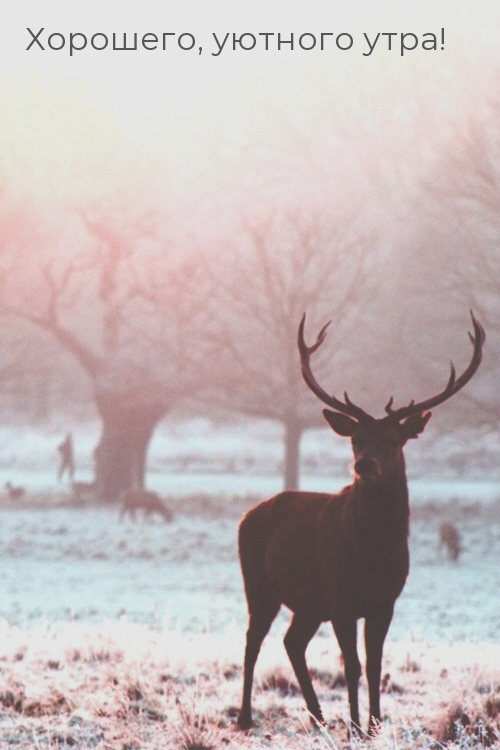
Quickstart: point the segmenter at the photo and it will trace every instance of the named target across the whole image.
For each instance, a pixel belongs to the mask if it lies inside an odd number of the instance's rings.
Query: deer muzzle
[[[374,458],[370,456],[362,456],[356,460],[354,467],[354,471],[357,477],[363,480],[375,479],[381,476],[380,463]]]

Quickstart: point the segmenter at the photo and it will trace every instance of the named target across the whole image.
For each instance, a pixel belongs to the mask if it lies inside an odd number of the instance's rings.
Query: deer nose
[[[375,477],[379,476],[380,472],[380,468],[378,462],[373,458],[369,456],[363,456],[357,460],[354,465],[354,470],[357,476],[361,478]]]

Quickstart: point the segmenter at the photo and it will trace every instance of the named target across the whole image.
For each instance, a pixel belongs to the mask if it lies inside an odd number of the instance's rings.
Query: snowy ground
[[[191,632],[207,631],[221,634],[232,622],[244,630],[246,613],[236,552],[236,526],[238,517],[250,505],[280,489],[281,479],[278,470],[281,446],[279,429],[266,423],[251,427],[215,428],[202,420],[172,427],[157,436],[156,447],[152,447],[148,485],[158,490],[175,511],[173,523],[120,521],[115,508],[54,507],[54,499],[69,499],[69,488],[56,484],[53,436],[15,431],[0,431],[0,486],[7,480],[27,487],[26,507],[19,507],[4,496],[0,509],[0,617],[15,625],[31,626],[45,619],[94,623],[126,616],[130,621]],[[422,469],[437,452],[442,457],[444,474],[451,471],[461,453],[470,452],[471,440],[442,438],[438,450],[426,446],[425,437],[407,447],[412,510],[410,579],[398,603],[389,637],[399,641],[414,637],[427,641],[476,640],[500,641],[500,483],[495,476],[494,449],[497,437],[481,433],[474,435],[474,448],[490,468],[480,482],[471,467],[472,478],[428,479]],[[330,432],[311,431],[304,441],[302,486],[314,490],[336,490],[349,479],[349,441],[330,439]],[[450,563],[437,549],[438,527],[442,521],[453,521],[461,530],[465,549],[457,564]],[[96,435],[89,429],[79,441],[89,449]],[[326,458],[313,466],[315,459],[329,453],[331,472],[325,472]],[[86,478],[85,461],[78,478]]]
[[[214,487],[228,493],[241,491],[240,486],[228,487],[227,475],[246,484],[251,481],[257,492],[266,494],[268,487],[279,490],[283,448],[282,430],[277,423],[255,420],[227,425],[215,425],[204,419],[194,419],[181,422],[163,422],[154,434],[148,455],[149,483],[169,483],[167,489],[190,485],[190,491],[204,491],[206,477],[219,477]],[[500,494],[500,434],[484,428],[458,430],[440,435],[432,428],[432,421],[421,439],[410,441],[405,450],[409,478],[414,479],[434,477],[451,481],[497,482]],[[69,429],[69,425],[57,423],[44,430],[0,427],[0,480],[23,481],[34,488],[43,489],[55,484],[57,464],[57,446]],[[338,437],[326,427],[305,432],[301,444],[303,487],[309,489],[311,481],[321,482],[336,477],[348,478],[351,453],[349,441]],[[76,480],[90,479],[92,468],[92,454],[99,437],[99,423],[89,423],[73,428],[77,470]]]
[[[53,438],[26,434],[29,452],[21,436],[0,434],[0,487],[7,479],[27,487],[26,501],[20,504],[0,495],[0,748],[159,750],[165,748],[312,748],[322,750],[346,747],[347,702],[344,688],[331,689],[341,668],[337,643],[325,624],[308,650],[315,683],[329,721],[328,734],[312,734],[281,642],[288,618],[285,611],[277,618],[258,664],[255,692],[256,728],[247,735],[234,731],[234,715],[239,700],[246,611],[236,553],[236,520],[249,505],[280,489],[278,433],[254,434],[248,445],[238,432],[228,435],[207,432],[205,441],[184,442],[181,427],[156,445],[147,484],[159,490],[174,512],[173,522],[119,520],[117,508],[70,507],[68,488],[54,482]],[[496,444],[485,434],[468,478],[452,470],[468,450],[466,442],[452,441],[437,453],[448,458],[442,466],[445,477],[425,478],[434,454],[430,447],[408,455],[412,504],[410,578],[398,602],[386,645],[383,709],[387,720],[373,750],[449,747],[478,748],[485,745],[500,746],[500,597],[500,488],[492,449],[485,459],[484,447]],[[325,448],[324,436],[311,436],[306,446],[302,486],[317,490],[335,490],[348,480],[349,452],[342,443],[332,450],[330,472],[316,458]],[[461,531],[464,550],[457,564],[438,551],[438,527],[442,521],[454,522]],[[82,461],[79,479],[89,476],[91,468]],[[366,715],[366,687],[362,680],[361,699]]]
[[[168,525],[159,519],[148,522],[120,521],[115,508],[53,508],[0,509],[0,615],[11,624],[30,627],[44,619],[53,622],[62,620],[92,623],[125,616],[130,621],[194,632],[222,633],[234,621],[242,632],[245,626],[245,607],[236,552],[236,518],[249,501],[188,495],[184,500],[176,502],[174,520]],[[498,502],[445,502],[441,496],[438,506],[423,502],[415,506],[411,538],[411,576],[398,604],[389,636],[397,641],[415,637],[426,641],[481,640],[500,641],[500,516]],[[453,519],[462,529],[464,551],[457,564],[449,561],[437,548],[439,521]],[[286,614],[276,626],[283,628]]]
[[[245,608],[235,550],[235,521],[248,500],[187,495],[176,503],[173,523],[119,521],[116,510],[88,508],[0,509],[0,748],[7,750],[214,750],[225,747],[235,750],[361,750],[480,750],[485,747],[500,748],[500,564],[500,525],[497,501],[470,502],[458,499],[416,503],[412,527],[412,568],[409,581],[399,600],[384,652],[382,701],[383,727],[374,742],[347,741],[348,706],[338,646],[329,628],[324,624],[308,648],[308,661],[329,727],[313,732],[282,643],[287,614],[279,615],[265,643],[257,666],[254,691],[254,728],[246,734],[234,725],[241,694]],[[460,522],[465,549],[456,565],[437,553],[437,527],[442,518]],[[366,679],[362,678],[359,692],[364,725],[367,720]]]

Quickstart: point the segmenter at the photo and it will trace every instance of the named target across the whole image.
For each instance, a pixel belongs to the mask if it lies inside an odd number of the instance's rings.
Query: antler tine
[[[398,410],[395,411],[391,409],[394,399],[392,395],[385,407],[385,409],[386,413],[390,416],[394,415]],[[409,408],[413,406],[415,402],[412,400],[409,405],[404,408]]]
[[[362,409],[351,402],[346,393],[344,395],[345,399],[344,403],[328,393],[320,386],[312,372],[310,361],[310,355],[314,353],[321,345],[326,337],[327,329],[331,322],[326,323],[319,332],[316,342],[312,346],[307,346],[304,339],[304,331],[306,314],[304,313],[299,326],[298,335],[298,346],[300,354],[302,374],[305,381],[312,392],[322,401],[332,408],[338,411],[353,417],[358,420],[363,420],[370,419],[370,416]]]
[[[330,325],[332,321],[330,320],[323,326],[318,335],[316,343],[310,347],[306,347],[309,353],[310,354],[314,353],[321,345],[326,337],[327,329]],[[302,320],[305,322],[305,313]]]
[[[424,401],[417,403],[413,401],[407,406],[396,410],[392,410],[393,397],[391,397],[385,409],[389,416],[399,421],[410,416],[424,412],[442,403],[459,391],[462,387],[466,385],[476,372],[482,360],[482,349],[486,335],[483,327],[476,319],[471,309],[470,313],[474,330],[473,334],[468,332],[469,337],[474,348],[471,360],[469,364],[462,374],[457,379],[454,365],[450,362],[450,375],[446,387],[439,394]]]
[[[347,405],[352,408],[357,409],[359,408],[351,401],[347,393],[347,391],[344,391],[344,400]]]

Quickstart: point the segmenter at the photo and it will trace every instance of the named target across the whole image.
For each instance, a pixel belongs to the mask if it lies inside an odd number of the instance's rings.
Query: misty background
[[[322,425],[321,408],[301,380],[296,341],[299,318],[307,311],[306,338],[313,341],[323,323],[332,319],[325,344],[315,357],[315,373],[328,391],[349,396],[376,417],[392,395],[397,406],[428,397],[445,387],[451,359],[460,371],[470,359],[470,308],[488,331],[481,370],[464,392],[438,409],[425,436],[429,471],[449,473],[450,465],[441,440],[454,433],[463,450],[454,450],[455,468],[463,475],[497,476],[499,283],[500,131],[499,65],[494,34],[482,7],[449,15],[444,4],[398,15],[389,3],[376,14],[321,16],[322,28],[349,29],[354,35],[391,27],[439,33],[446,24],[445,49],[401,54],[380,48],[367,58],[358,50],[259,52],[230,51],[201,61],[178,51],[163,58],[103,52],[98,62],[84,52],[69,61],[35,50],[7,58],[0,74],[2,110],[0,161],[0,407],[2,426],[48,436],[54,446],[70,430],[87,477],[96,472],[99,499],[113,502],[128,485],[147,483],[148,454],[158,437],[185,424],[196,432],[206,424],[251,430],[262,419],[282,446],[277,468],[286,487],[299,485],[301,439]],[[95,31],[91,18],[52,16],[62,30]],[[131,30],[140,30],[139,16],[127,16]],[[2,460],[16,464],[15,446]],[[203,34],[215,27],[203,16]]]

